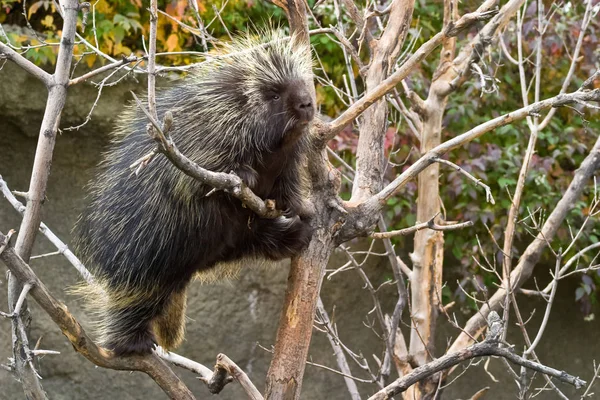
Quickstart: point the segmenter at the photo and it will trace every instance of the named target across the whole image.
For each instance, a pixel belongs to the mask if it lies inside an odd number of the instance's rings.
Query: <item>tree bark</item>
[[[29,189],[27,193],[27,204],[25,212],[20,228],[16,244],[16,253],[27,262],[30,258],[32,247],[40,225],[42,207],[46,194],[46,187],[51,168],[53,151],[61,115],[66,99],[70,67],[73,51],[79,5],[78,0],[65,0],[60,2],[63,9],[64,22],[55,72],[47,82],[48,92],[46,107],[40,130]],[[30,356],[24,353],[24,338],[16,327],[16,320],[13,320],[13,338],[14,360],[17,373],[21,380],[26,398],[31,399],[45,399],[46,397],[35,371],[30,368],[24,360]],[[13,311],[24,286],[11,274],[8,281],[8,300],[9,312]],[[30,318],[26,302],[21,307],[21,318],[28,332]]]
[[[435,333],[439,311],[441,307],[444,241],[443,232],[430,229],[424,229],[416,232],[414,240],[414,250],[411,256],[413,266],[411,278],[412,316],[412,325],[409,348],[409,355],[413,367],[420,367],[433,360],[435,352]],[[446,38],[441,52],[439,64],[434,74],[427,99],[422,104],[422,109],[417,107],[422,121],[421,144],[421,153],[424,154],[437,146],[441,143],[442,124],[449,93],[449,83],[455,73],[450,70],[455,51],[456,37]],[[417,221],[421,222],[429,220],[439,214],[441,210],[439,186],[439,163],[434,163],[418,175]],[[420,398],[429,398],[436,393],[438,385],[438,375],[432,375],[417,384],[414,388],[414,393],[407,392],[404,397],[413,396]],[[453,0],[445,0],[444,5],[444,27],[458,19],[457,2]]]

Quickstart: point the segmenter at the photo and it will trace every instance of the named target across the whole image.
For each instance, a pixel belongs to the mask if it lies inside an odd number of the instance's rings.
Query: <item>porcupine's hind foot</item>
[[[157,342],[151,323],[159,306],[153,305],[145,305],[134,304],[118,309],[112,307],[108,309],[102,325],[103,325],[101,342],[102,346],[112,351],[118,356],[138,354],[138,355],[149,354],[155,349]]]
[[[120,337],[116,336],[112,338],[108,338],[104,343],[104,347],[111,349],[116,356],[141,355],[150,354],[156,347],[156,340],[153,333],[149,329],[145,329],[130,333],[127,333],[126,336]]]
[[[302,220],[298,217],[288,218],[280,217],[275,219],[257,219],[253,227],[253,247],[256,254],[274,260],[279,260],[295,256],[308,245],[313,232],[312,228],[308,222]]]

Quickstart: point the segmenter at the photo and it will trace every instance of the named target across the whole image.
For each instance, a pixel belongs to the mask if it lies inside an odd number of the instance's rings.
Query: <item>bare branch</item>
[[[442,225],[436,224],[434,221],[438,215],[435,215],[428,221],[421,223],[419,223],[409,228],[404,229],[385,232],[374,232],[369,235],[376,239],[383,239],[390,238],[396,236],[405,236],[416,232],[423,229],[429,229],[437,231],[447,231],[460,229],[473,226],[473,222],[469,221],[461,223]]]
[[[562,254],[559,253],[559,256],[557,257],[551,292],[550,297],[547,302],[547,304],[542,322],[539,327],[538,332],[535,338],[530,345],[526,350],[523,355],[526,356],[532,353],[541,340],[543,334],[546,328],[550,316],[550,312],[554,303],[554,300],[558,284],[559,274],[562,258]]]
[[[418,65],[424,59],[447,38],[455,35],[467,28],[479,20],[492,17],[495,13],[484,10],[478,10],[478,12],[464,15],[455,25],[446,31],[440,32],[424,44],[399,68],[391,75],[377,86],[371,90],[334,120],[330,123],[325,124],[317,130],[319,138],[322,142],[326,142],[337,134],[349,123],[364,111],[387,93],[394,89],[397,84],[408,76]]]
[[[51,231],[45,223],[41,222],[39,230],[58,250],[58,253],[64,255],[67,260],[74,266],[82,277],[88,282],[92,282],[93,278],[91,274],[81,262],[62,240]],[[15,198],[0,174],[0,191],[18,213],[24,216],[25,206]]]
[[[325,326],[325,332],[329,342],[334,352],[335,357],[340,370],[344,375],[344,380],[349,393],[352,400],[360,400],[361,397],[355,382],[350,376],[353,375],[351,371],[344,353],[339,343],[339,338],[335,337],[333,334],[334,329],[320,297],[319,297],[317,305],[317,313],[321,324]]]
[[[152,124],[153,130],[149,133],[158,145],[158,151],[162,153],[178,168],[188,175],[203,183],[211,186],[218,190],[223,190],[242,201],[247,207],[263,218],[275,218],[281,215],[280,211],[276,210],[274,201],[270,200],[265,201],[256,196],[248,186],[237,175],[220,172],[215,172],[207,170],[199,166],[180,152],[171,138],[166,136],[172,124],[172,113],[166,112],[162,128],[155,118],[150,115],[136,95],[132,91],[132,94],[138,106],[146,115]],[[138,166],[141,160],[137,160],[132,166]],[[147,162],[148,156],[143,156],[144,162]]]
[[[565,193],[545,222],[535,240],[528,246],[511,274],[511,290],[518,288],[530,277],[536,264],[549,241],[553,239],[560,225],[566,216],[567,212],[572,208],[585,188],[589,179],[600,166],[600,136],[594,146],[577,171]],[[465,326],[465,332],[461,333],[451,346],[449,351],[454,351],[466,347],[472,340],[466,333],[475,336],[479,335],[485,325],[485,319],[491,310],[498,309],[506,294],[506,287],[500,287],[487,303],[482,306],[478,313],[471,317]]]
[[[0,43],[0,59],[6,58],[10,60],[27,72],[43,82],[47,87],[50,86],[53,80],[52,75],[46,72],[28,60],[23,56],[12,49],[7,45],[1,42]]]
[[[436,162],[450,166],[459,172],[464,175],[472,181],[477,185],[483,187],[486,193],[486,201],[492,204],[496,204],[492,194],[489,186],[485,184],[479,179],[476,178],[470,174],[465,170],[456,164],[444,159],[439,158],[435,160]]]
[[[250,380],[244,371],[225,355],[220,353],[217,357],[217,361],[215,369],[220,369],[225,371],[232,377],[239,382],[241,386],[250,400],[263,400],[263,396],[261,394]]]
[[[600,101],[600,89],[596,89],[591,91],[578,91],[567,94],[559,95],[530,105],[488,121],[454,138],[443,143],[430,151],[422,157],[387,186],[379,193],[367,201],[364,206],[367,210],[372,208],[379,209],[392,196],[401,188],[425,168],[430,165],[443,155],[473,140],[498,127],[503,126],[522,119],[529,115],[554,107],[560,107],[580,100],[593,101],[597,102]]]
[[[123,57],[120,61],[116,61],[110,64],[108,64],[97,69],[89,72],[79,77],[70,80],[68,84],[70,86],[76,85],[89,79],[95,76],[115,68],[118,68],[127,64],[139,61],[139,58],[134,56],[130,56],[128,57]]]

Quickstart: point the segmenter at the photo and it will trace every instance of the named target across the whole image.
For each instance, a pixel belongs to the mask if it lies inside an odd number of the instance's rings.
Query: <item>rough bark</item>
[[[414,239],[414,250],[411,256],[413,263],[411,279],[411,311],[413,328],[411,332],[409,348],[409,357],[414,367],[422,366],[431,361],[435,353],[435,334],[442,296],[441,291],[442,283],[444,243],[443,232],[425,229],[417,232]],[[451,66],[455,51],[456,38],[452,37],[445,40],[441,51],[439,63],[434,75],[427,99],[422,103],[422,107],[416,107],[421,118],[421,154],[426,153],[441,143],[442,124],[449,93],[449,84],[454,75]],[[435,163],[424,170],[418,177],[417,221],[427,221],[439,214],[441,210],[439,187],[439,164]],[[431,375],[414,387],[414,393],[406,392],[404,398],[411,396],[426,398],[435,394],[438,386],[438,379],[436,375]],[[458,20],[457,2],[452,0],[445,0],[444,5],[444,27]]]
[[[385,169],[384,142],[387,123],[387,103],[383,97],[364,111],[359,136],[359,144],[357,148],[357,159],[356,172],[353,185],[351,202],[360,202],[370,197],[381,189],[383,174]],[[366,76],[366,93],[372,92],[391,74],[409,28],[414,7],[414,0],[403,0],[394,3],[390,12],[388,24],[380,38],[371,43],[371,52],[372,56]]]
[[[332,195],[336,195],[340,177],[335,176],[336,184],[330,184],[330,176],[325,168],[328,163],[324,148],[315,148],[310,157],[309,164],[312,186],[311,202],[316,206],[312,222],[315,232],[307,249],[298,256],[292,259],[287,288],[278,329],[274,354],[266,379],[265,399],[299,399],[301,391],[306,359],[308,354],[318,299],[326,264],[333,249],[332,232],[333,227],[330,210],[327,206]],[[299,0],[289,0],[285,2],[275,2],[285,10],[289,20],[292,33],[308,41],[308,25],[305,7],[305,3]]]

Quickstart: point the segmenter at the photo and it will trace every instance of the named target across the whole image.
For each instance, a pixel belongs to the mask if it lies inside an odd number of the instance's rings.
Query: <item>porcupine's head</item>
[[[232,44],[225,46],[223,54],[218,55],[199,70],[196,76],[199,90],[198,96],[214,106],[210,111],[212,124],[221,125],[212,127],[213,132],[225,129],[237,132],[237,140],[252,142],[256,144],[264,143],[266,147],[275,142],[288,142],[297,140],[316,113],[312,85],[312,61],[308,45],[301,44],[297,39],[284,37],[282,33],[275,31],[264,35],[259,41],[248,37],[235,40]]]

